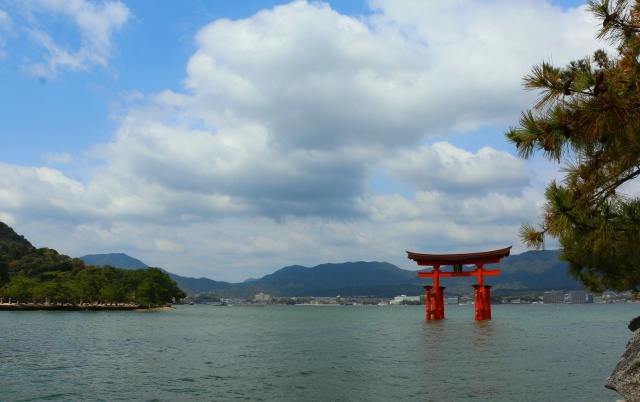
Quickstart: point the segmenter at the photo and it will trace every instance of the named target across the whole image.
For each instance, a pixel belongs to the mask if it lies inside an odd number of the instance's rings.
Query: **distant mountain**
[[[338,294],[345,295],[379,295],[383,297],[391,297],[397,295],[397,289],[409,290],[416,287],[420,290],[423,290],[418,281],[416,272],[401,269],[394,265],[384,262],[348,262],[340,264],[324,264],[309,268],[298,267],[297,272],[287,272],[283,269],[265,277],[256,282],[278,284],[283,295],[290,293],[295,287],[282,285],[284,279],[289,283],[296,281],[306,285],[299,289],[305,292],[316,290],[319,296],[330,296]]]
[[[497,269],[501,271],[500,275],[485,278],[485,283],[492,286],[492,295],[501,296],[515,295],[530,292],[541,292],[549,290],[582,290],[581,284],[567,274],[568,263],[558,259],[560,254],[560,250],[542,250],[540,251],[529,251],[516,255],[512,255],[501,260],[499,264],[490,264],[484,267],[488,269]],[[452,280],[448,278],[440,283],[447,288],[444,292],[455,294],[468,293],[472,284],[476,283],[476,278],[456,278]]]
[[[524,253],[507,257],[498,265],[501,270],[501,275],[497,277],[495,290],[503,289],[509,286],[523,288],[540,291],[545,290],[577,290],[582,288],[576,280],[567,275],[568,263],[558,259],[560,254],[560,250],[548,250],[544,251],[528,251]]]
[[[87,265],[103,266],[108,265],[118,268],[127,269],[135,269],[148,268],[148,266],[139,260],[122,253],[112,253],[110,254],[91,254],[80,257]]]
[[[188,295],[194,295],[198,293],[211,292],[220,297],[251,297],[260,292],[277,296],[361,296],[392,297],[400,294],[420,295],[424,292],[423,285],[430,284],[430,280],[418,278],[417,270],[406,270],[385,262],[347,262],[339,264],[323,264],[311,268],[298,265],[285,267],[273,273],[258,279],[252,279],[237,283],[222,282],[206,278],[191,278],[168,273]],[[500,269],[502,275],[485,278],[485,283],[493,286],[492,296],[506,296],[531,292],[542,292],[548,290],[575,290],[583,288],[572,278],[567,276],[567,263],[558,260],[559,250],[527,252],[505,258],[498,264],[486,265],[487,269]],[[101,254],[81,257],[87,264],[102,265],[109,265],[122,268],[147,267],[142,262],[124,254]],[[445,294],[450,295],[470,294],[476,278],[444,278],[440,284],[446,287]]]
[[[310,268],[297,265],[283,268],[273,273],[252,281],[235,284],[226,289],[216,292],[223,296],[252,296],[260,292],[285,296],[319,296],[354,295],[367,296],[390,297],[411,291],[424,291],[417,282],[417,276],[415,272],[400,269],[394,265],[382,262],[349,262],[340,264],[324,264]]]
[[[122,253],[112,253],[108,254],[91,254],[80,257],[86,265],[105,266],[110,266],[125,269],[135,269],[148,268],[148,265],[139,260]],[[193,278],[180,276],[164,270],[176,284],[189,295],[226,288],[232,285],[227,282],[221,282],[205,278]]]
[[[216,281],[208,278],[200,277],[202,278],[184,277],[165,271],[179,286],[182,289],[189,295],[194,295],[199,293],[208,292],[226,289],[234,285],[230,283],[221,281]]]
[[[403,270],[392,264],[381,262],[350,262],[339,264],[324,264],[309,268],[301,266],[289,266],[256,280],[235,284],[225,289],[218,290],[214,292],[223,297],[237,296],[248,297],[261,292],[277,296],[362,296],[391,297],[401,294],[420,295],[424,292],[423,285],[430,284],[430,280],[418,278],[417,270]],[[582,288],[575,280],[567,275],[567,263],[558,260],[559,250],[529,252],[504,258],[500,263],[484,266],[488,269],[501,269],[501,276],[486,277],[485,283],[493,286],[492,294],[496,296],[506,296],[531,292],[540,293],[547,290],[577,290]],[[468,294],[472,292],[472,284],[476,283],[476,278],[446,278],[441,281],[441,285],[446,287],[445,294],[450,295]]]

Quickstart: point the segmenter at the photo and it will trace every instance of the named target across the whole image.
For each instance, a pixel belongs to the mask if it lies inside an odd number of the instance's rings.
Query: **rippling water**
[[[205,401],[247,400],[252,401],[452,401],[472,399],[482,401],[616,401],[620,396],[602,385],[619,359],[631,334],[626,327],[630,319],[640,314],[640,304],[595,304],[587,305],[493,305],[493,321],[474,322],[472,306],[446,306],[446,321],[425,322],[423,307],[400,307],[356,306],[334,307],[297,306],[253,308],[239,307],[180,306],[170,311],[140,312],[0,312],[0,401],[76,400]]]

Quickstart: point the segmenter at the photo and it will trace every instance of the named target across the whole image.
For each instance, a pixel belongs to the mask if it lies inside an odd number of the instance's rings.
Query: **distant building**
[[[590,293],[586,295],[586,303],[594,303],[594,295]]]
[[[564,303],[564,292],[562,291],[548,291],[543,293],[543,303],[548,304],[560,304]]]
[[[271,300],[271,296],[268,294],[260,293],[256,295],[255,294],[254,301],[259,302],[266,302]]]
[[[521,300],[523,299],[518,298],[510,299],[505,297],[501,299],[501,304],[527,304],[528,302]]]
[[[568,297],[567,301],[568,303],[577,304],[582,304],[587,302],[586,293],[585,291],[569,291],[568,293]]]
[[[448,298],[444,298],[444,304],[455,304],[455,305],[459,304],[459,297],[446,297]]]
[[[399,295],[401,296],[396,296],[391,302],[390,300],[390,304],[401,304],[403,300],[404,301],[420,301],[420,296],[413,296]]]

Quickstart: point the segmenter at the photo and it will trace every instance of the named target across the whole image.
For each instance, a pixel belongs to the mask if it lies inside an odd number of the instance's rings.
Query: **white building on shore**
[[[255,294],[254,301],[257,302],[266,302],[271,301],[271,296],[268,294],[260,293],[256,295]]]
[[[404,301],[420,301],[420,296],[413,296],[399,295],[401,296],[396,296],[392,301],[391,299],[390,304],[400,304]]]

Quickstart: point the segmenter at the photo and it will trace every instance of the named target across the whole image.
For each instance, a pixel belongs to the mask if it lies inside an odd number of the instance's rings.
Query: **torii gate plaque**
[[[500,274],[499,269],[487,270],[482,267],[486,264],[498,263],[502,258],[510,255],[511,246],[503,249],[478,253],[456,254],[420,254],[407,251],[408,258],[416,261],[419,266],[433,266],[433,271],[429,272],[419,271],[418,276],[422,278],[433,278],[433,286],[423,286],[426,294],[426,320],[435,320],[444,319],[444,287],[439,286],[439,277],[477,276],[478,283],[473,285],[474,289],[475,320],[484,320],[491,319],[490,286],[484,284],[484,276],[495,276]],[[453,272],[440,272],[440,266],[453,265]],[[463,271],[463,265],[475,265],[477,269],[470,271]]]

